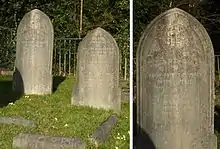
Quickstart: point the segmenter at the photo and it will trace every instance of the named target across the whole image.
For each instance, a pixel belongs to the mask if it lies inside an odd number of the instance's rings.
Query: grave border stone
[[[112,129],[115,125],[117,122],[117,115],[110,115],[107,120],[106,120],[99,126],[95,129],[93,133],[89,136],[89,140],[97,146],[99,146],[99,144],[104,143],[106,142],[110,134]]]
[[[22,118],[14,117],[0,116],[0,123],[7,124],[11,124],[23,126],[28,126],[35,127],[35,122],[31,120],[29,120]]]
[[[12,145],[13,149],[44,149],[49,146],[50,148],[57,149],[63,148],[74,149],[84,149],[86,148],[86,144],[82,139],[78,138],[70,138],[59,136],[53,136],[37,134],[27,133],[20,133],[13,138],[13,141]],[[62,144],[63,143],[65,144]]]

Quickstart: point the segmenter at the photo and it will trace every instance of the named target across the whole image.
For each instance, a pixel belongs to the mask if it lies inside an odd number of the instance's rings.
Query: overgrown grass
[[[55,79],[54,85],[59,85],[53,94],[49,95],[41,96],[23,96],[18,100],[5,106],[0,108],[0,116],[6,116],[19,117],[36,121],[36,127],[26,127],[8,124],[0,124],[0,149],[11,149],[13,137],[22,132],[34,133],[48,135],[53,136],[76,137],[81,138],[89,144],[88,137],[95,129],[99,125],[110,116],[113,112],[100,109],[95,109],[87,107],[77,106],[70,105],[70,101],[71,97],[74,80],[73,77],[66,77],[61,84],[57,83]],[[120,149],[125,149],[129,148],[129,104],[123,102],[122,106],[122,110],[120,114],[116,125],[112,131],[108,141],[104,144],[97,148],[104,149],[114,149],[118,147]],[[12,78],[4,77],[0,78],[0,90],[6,91],[11,94],[11,82]],[[4,103],[10,99],[6,99],[1,98],[0,102]],[[87,148],[96,148],[91,143]],[[0,91],[0,96],[5,93]]]

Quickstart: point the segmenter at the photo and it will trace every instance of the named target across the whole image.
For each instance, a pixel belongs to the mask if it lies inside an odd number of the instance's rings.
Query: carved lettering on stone
[[[14,80],[13,89],[18,92],[22,92],[25,94],[39,94],[37,95],[46,94],[50,94],[52,91],[52,65],[53,43],[54,33],[52,24],[48,16],[39,10],[35,9],[25,15],[21,21],[18,27],[17,34],[16,55],[16,59],[15,64],[16,70],[14,74]],[[18,82],[18,78],[15,76],[22,76]]]
[[[217,149],[216,138],[214,134],[214,103],[213,99],[214,95],[214,53],[211,41],[204,27],[193,17],[189,14],[177,8],[175,8],[165,12],[154,19],[145,31],[140,40],[137,53],[137,87],[138,125],[140,129],[140,134],[147,133],[153,142],[156,148],[161,149]]]
[[[119,50],[116,42],[112,36],[107,32],[101,28],[96,28],[88,33],[85,37],[80,44],[78,49],[77,68],[77,83],[74,88],[72,103],[83,105],[91,106],[97,108],[113,109],[118,110],[120,109],[120,102],[121,98],[119,86]]]

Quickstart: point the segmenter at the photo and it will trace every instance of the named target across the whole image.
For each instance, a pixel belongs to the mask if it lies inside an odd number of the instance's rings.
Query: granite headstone
[[[214,50],[209,35],[199,21],[189,14],[179,8],[175,8],[167,11],[155,18],[148,26],[144,32],[140,40],[137,52],[137,122],[140,136],[144,134],[149,137],[152,141],[156,149],[217,149],[217,141],[214,132]]]
[[[18,27],[17,33],[16,54],[15,66],[15,70],[13,78],[13,90],[17,92],[22,92],[25,94],[37,94],[35,95],[52,94],[52,65],[53,43],[54,33],[52,24],[48,16],[39,10],[35,9],[26,14],[22,19]]]
[[[72,99],[72,104],[90,106],[96,108],[113,109],[118,111],[120,110],[121,96],[121,92],[119,86],[119,50],[117,44],[115,40],[108,32],[103,29],[99,27],[89,32],[79,45],[77,59],[77,82],[74,88]]]

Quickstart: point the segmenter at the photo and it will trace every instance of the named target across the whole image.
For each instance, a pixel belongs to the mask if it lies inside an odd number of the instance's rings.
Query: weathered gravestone
[[[96,28],[88,33],[79,45],[78,51],[77,64],[77,83],[74,89],[72,99],[72,104],[81,105],[92,106],[90,107],[109,109],[120,110],[121,92],[119,88],[119,50],[116,42],[112,36],[107,32],[101,28]]]
[[[22,92],[25,94],[50,94],[52,91],[52,62],[53,44],[53,40],[54,36],[52,24],[48,16],[39,10],[35,9],[30,12],[26,14],[21,21],[18,27],[17,34],[16,55],[16,59],[15,63],[16,71],[14,72],[13,83],[13,90],[17,92]]]
[[[146,29],[140,40],[137,55],[137,98],[138,118],[137,122],[139,127],[139,134],[143,136],[147,134],[154,144],[156,149],[217,149],[216,138],[214,134],[214,53],[211,41],[205,29],[194,17],[180,9],[175,8],[165,12],[153,20]]]
[[[86,146],[85,142],[81,141],[83,140],[79,138],[68,138],[56,136],[47,136],[36,134],[32,134],[23,133],[19,134],[13,138],[13,149],[85,149],[86,147]]]
[[[111,115],[108,119],[95,129],[95,130],[91,135],[90,137],[89,135],[89,140],[95,144],[98,145],[100,143],[105,143],[107,140],[110,134],[112,128],[113,128],[117,121],[117,116],[115,115]]]
[[[0,125],[1,123],[6,124],[12,124],[17,125],[30,126],[34,127],[35,126],[35,122],[31,120],[28,120],[23,118],[9,117],[4,117],[0,116]]]

